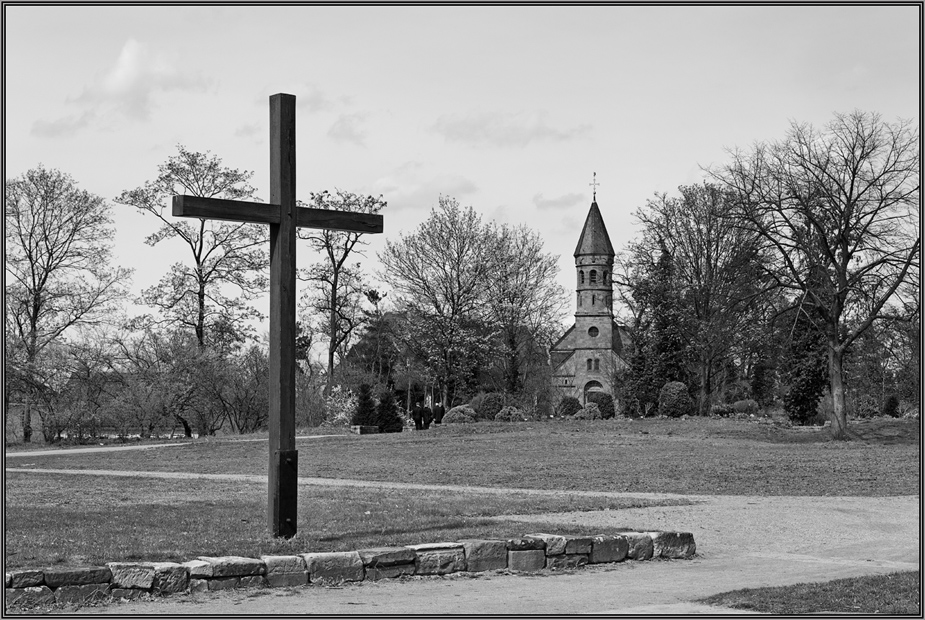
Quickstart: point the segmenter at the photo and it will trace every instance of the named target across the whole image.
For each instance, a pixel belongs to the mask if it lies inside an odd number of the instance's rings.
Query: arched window
[[[580,284],[584,284],[585,282],[585,275],[583,270],[580,270],[579,273],[579,282]]]
[[[592,285],[597,283],[597,271],[595,270],[591,270],[590,273],[589,277],[589,281]]]
[[[593,362],[593,370],[595,371],[599,371],[599,359],[594,359]]]
[[[587,359],[587,370],[592,370],[593,364],[593,360],[591,359]]]
[[[609,272],[605,270],[603,273],[603,284],[608,284]]]
[[[578,297],[577,300],[578,306],[581,307],[582,305],[582,298],[580,293],[578,293],[577,296]]]
[[[595,305],[596,301],[596,297],[593,293],[592,295],[592,305]]]

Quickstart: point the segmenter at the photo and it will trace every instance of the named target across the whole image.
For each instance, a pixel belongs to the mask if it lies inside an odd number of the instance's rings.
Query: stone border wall
[[[651,531],[582,537],[539,533],[506,540],[469,539],[451,542],[365,549],[356,551],[311,553],[283,556],[263,556],[258,559],[234,556],[212,557],[203,556],[183,563],[165,562],[112,562],[103,567],[53,568],[7,572],[5,576],[5,607],[22,607],[138,598],[147,594],[165,594],[263,586],[277,587],[336,584],[346,582],[372,581],[406,575],[442,575],[458,572],[478,572],[491,570],[532,571],[578,568],[584,565],[656,558],[689,558],[697,551],[692,533]]]

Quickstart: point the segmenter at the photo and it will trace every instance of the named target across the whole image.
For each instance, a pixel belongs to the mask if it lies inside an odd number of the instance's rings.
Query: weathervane
[[[593,201],[596,202],[596,188],[599,184],[596,180],[596,172],[594,172],[593,175],[593,180],[591,184],[588,184],[593,187]]]

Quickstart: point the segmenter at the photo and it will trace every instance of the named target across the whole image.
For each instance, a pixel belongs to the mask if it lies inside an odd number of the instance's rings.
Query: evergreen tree
[[[380,433],[384,433],[401,432],[404,425],[397,409],[397,405],[393,393],[389,390],[384,390],[380,395],[379,403],[376,409],[376,418]]]
[[[361,426],[378,426],[378,421],[376,411],[376,406],[372,396],[372,390],[370,384],[361,384],[358,390],[357,401],[354,413],[351,419],[351,424]]]
[[[813,311],[812,307],[804,306],[796,310],[798,314],[793,324],[792,333],[785,355],[785,365],[787,369],[784,379],[787,385],[787,390],[783,398],[784,408],[793,424],[805,425],[816,416],[819,399],[823,396],[828,380],[827,372],[828,366],[825,335],[813,326],[810,315]]]

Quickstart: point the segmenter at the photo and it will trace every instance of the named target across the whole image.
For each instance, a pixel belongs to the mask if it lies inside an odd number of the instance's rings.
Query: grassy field
[[[300,474],[304,476],[421,483],[544,489],[756,495],[842,495],[879,496],[917,494],[919,486],[919,423],[899,420],[874,420],[855,423],[853,441],[833,442],[823,430],[799,430],[733,420],[656,420],[447,425],[424,432],[376,436],[345,435],[298,440]],[[488,521],[489,516],[623,508],[642,505],[641,501],[536,496],[306,487],[300,491],[300,535],[288,542],[267,537],[265,484],[7,473],[5,485],[6,569],[57,564],[82,565],[118,560],[184,560],[200,555],[242,555],[339,550],[476,537],[509,537],[545,529],[538,524]],[[44,456],[7,458],[6,467],[217,473],[267,474],[267,445],[258,435],[241,438],[199,440],[151,450],[77,454],[54,449]],[[626,528],[647,528],[647,524],[627,523]],[[566,533],[596,533],[577,528]],[[561,524],[544,528],[564,532]]]
[[[916,494],[919,487],[919,421],[878,419],[853,422],[851,441],[832,441],[825,429],[796,429],[741,421],[694,418],[687,420],[652,419],[506,424],[447,425],[420,432],[368,436],[346,435],[297,441],[300,475],[308,477],[348,478],[382,481],[546,489],[750,495],[824,495],[882,496]],[[62,449],[50,457],[10,459],[7,465],[56,468],[170,471],[267,475],[267,443],[228,439],[195,440],[182,446],[153,450],[71,455]]]
[[[834,580],[822,583],[799,584],[792,586],[736,590],[712,596],[698,601],[703,603],[768,614],[782,615],[826,614],[893,615],[921,616],[920,571]]]

